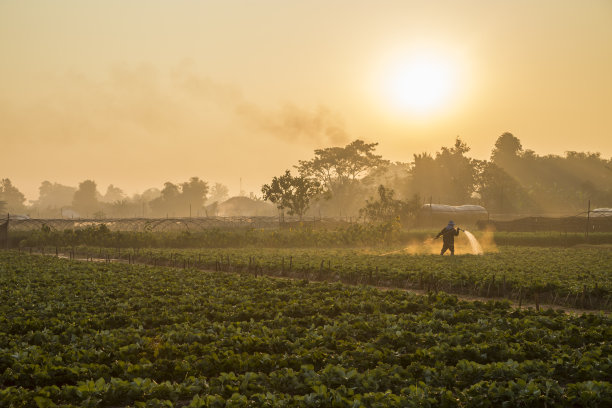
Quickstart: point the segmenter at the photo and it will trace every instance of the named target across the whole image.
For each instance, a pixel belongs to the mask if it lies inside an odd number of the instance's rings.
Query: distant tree
[[[110,203],[106,203],[104,207],[106,210],[104,213],[110,216],[115,217],[128,217],[143,216],[143,202],[127,199],[119,200]]]
[[[359,181],[375,169],[388,164],[388,160],[383,160],[381,156],[373,153],[378,143],[366,143],[360,140],[356,140],[343,147],[334,147],[315,150],[315,157],[307,161],[299,161],[299,165],[295,166],[302,177],[317,180],[323,188],[326,194],[326,198],[330,198],[337,208],[347,213],[352,212],[351,201],[358,200],[361,204],[363,199],[360,193],[361,186]]]
[[[82,216],[88,216],[99,210],[99,203],[97,197],[98,194],[97,189],[97,184],[92,180],[85,180],[79,184],[77,191],[75,191],[72,204],[75,210]]]
[[[315,150],[315,157],[308,161],[304,161],[300,160],[297,168],[301,176],[314,178],[333,194],[338,188],[344,184],[356,181],[363,176],[369,171],[388,162],[382,159],[382,156],[375,155],[374,151],[378,143],[374,143],[368,144],[360,140],[356,140],[342,148],[336,147]]]
[[[205,181],[201,180],[197,177],[193,177],[188,181],[178,185],[170,182],[166,182],[158,197],[153,199],[149,202],[149,206],[156,215],[161,216],[172,214],[181,216],[189,214],[190,205],[194,213],[203,208],[208,190],[208,185]]]
[[[127,197],[126,196],[124,192],[121,188],[116,187],[112,184],[110,184],[107,188],[106,192],[102,198],[102,202],[110,203],[123,200]]]
[[[360,210],[360,214],[367,220],[377,222],[384,222],[399,218],[402,221],[406,222],[413,218],[420,207],[420,198],[416,195],[409,202],[400,200],[394,198],[395,193],[393,189],[387,188],[383,185],[379,185],[378,190],[378,199],[372,197],[366,201],[366,205]]]
[[[472,195],[476,189],[478,170],[478,162],[466,156],[470,149],[458,136],[452,147],[442,147],[435,157],[427,153],[415,154],[413,163],[410,170],[411,180],[411,186],[410,191],[420,196],[448,204],[466,204],[472,200]]]
[[[48,181],[43,181],[39,188],[39,198],[34,203],[40,210],[55,209],[71,205],[75,193],[77,189],[75,187],[67,186],[57,183],[52,183]]]
[[[289,214],[293,215],[297,214],[301,219],[308,208],[311,199],[322,192],[321,185],[319,181],[302,176],[293,177],[288,169],[285,174],[279,177],[274,177],[269,185],[267,184],[262,186],[263,199],[275,203],[283,215],[286,208]]]
[[[206,201],[212,203],[217,202],[221,203],[229,198],[229,191],[228,187],[220,183],[215,183],[210,190],[210,195]]]
[[[191,177],[189,181],[181,184],[181,200],[185,203],[187,209],[191,205],[194,211],[196,211],[203,207],[209,189],[208,185],[205,181],[201,180],[197,177]]]
[[[537,206],[529,196],[528,191],[524,188],[512,177],[503,169],[494,163],[488,162],[483,162],[479,176],[478,189],[482,205],[491,212],[496,213],[518,213],[538,210]]]
[[[509,132],[505,132],[500,136],[495,143],[495,146],[491,154],[491,161],[497,164],[503,164],[503,162],[517,158],[523,150],[520,140],[511,133]]]
[[[11,183],[10,179],[6,178],[0,181],[0,201],[6,202],[6,208],[9,213],[22,213],[26,211],[25,203],[26,199],[24,195]]]
[[[444,171],[444,176],[447,183],[447,189],[452,201],[457,204],[463,204],[469,202],[476,188],[477,167],[476,161],[466,156],[470,149],[459,137],[457,137],[454,146],[450,148],[443,147],[436,157],[436,161],[439,162]]]
[[[153,212],[161,216],[169,214],[175,212],[176,209],[180,200],[180,187],[177,185],[170,182],[164,183],[164,188],[160,191],[160,196],[150,201],[149,205]]]

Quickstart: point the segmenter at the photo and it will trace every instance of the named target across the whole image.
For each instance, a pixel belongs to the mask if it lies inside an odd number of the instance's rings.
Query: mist
[[[423,205],[431,203],[455,206],[468,204],[483,206],[483,214],[504,219],[538,215],[561,217],[584,214],[590,209],[612,207],[612,159],[603,159],[599,153],[567,152],[564,156],[540,155],[530,149],[524,149],[519,138],[505,131],[494,142],[490,160],[478,160],[469,155],[470,147],[458,137],[452,146],[442,146],[438,152],[415,154],[410,161],[392,163],[376,152],[379,145],[356,140],[341,147],[334,146],[315,150],[308,159],[293,162],[293,172],[320,187],[306,199],[307,205],[300,211],[299,216],[331,217],[372,222],[390,222],[397,216],[406,227],[423,224],[420,220]],[[249,192],[241,189],[239,194],[232,193],[225,184],[199,176],[192,176],[181,181],[168,180],[154,185],[139,184],[141,193],[130,194],[123,189],[121,178],[103,188],[93,179],[82,180],[75,186],[46,180],[41,183],[37,199],[27,203],[24,194],[7,178],[3,179],[0,201],[6,202],[10,212],[53,218],[67,214],[71,217],[99,218],[112,217],[169,217],[233,215],[281,215],[286,205],[263,194],[262,186],[271,180],[261,180],[259,189]],[[277,167],[277,175],[282,173],[282,167]],[[233,197],[241,200],[227,200]]]

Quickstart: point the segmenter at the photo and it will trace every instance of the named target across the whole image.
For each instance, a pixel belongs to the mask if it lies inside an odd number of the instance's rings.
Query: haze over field
[[[260,192],[261,185],[302,160],[310,160],[314,149],[345,145],[356,139],[380,143],[376,151],[388,160],[409,162],[415,153],[435,152],[442,146],[451,146],[457,135],[471,147],[470,156],[487,160],[497,137],[508,130],[520,139],[524,148],[543,154],[562,154],[567,150],[601,152],[604,158],[612,157],[612,4],[609,0],[575,1],[433,1],[299,1],[137,1],[0,1],[0,176],[10,178],[29,199],[36,199],[43,179],[74,186],[85,179],[95,179],[101,187],[113,183],[131,194],[168,181],[181,182],[194,175],[229,186],[231,194],[238,194],[241,177],[244,191]]]

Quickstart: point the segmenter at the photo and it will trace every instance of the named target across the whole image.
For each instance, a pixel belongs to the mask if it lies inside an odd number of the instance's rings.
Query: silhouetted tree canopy
[[[10,213],[24,213],[26,210],[25,202],[26,200],[25,196],[14,186],[8,178],[3,178],[0,182],[0,201],[5,202],[5,211],[8,211]]]
[[[99,210],[99,203],[97,197],[98,194],[97,189],[97,184],[92,180],[85,180],[79,184],[77,191],[75,191],[72,203],[73,208],[81,215],[85,217],[94,215],[92,214]]]
[[[71,206],[73,201],[75,192],[76,192],[77,188],[47,181],[43,181],[39,188],[39,199],[33,203],[38,209],[39,213],[49,216],[54,217],[60,216],[60,208]]]
[[[264,184],[262,188],[263,198],[277,205],[282,214],[286,208],[290,215],[298,215],[301,219],[308,208],[311,199],[315,196],[321,194],[322,190],[320,182],[303,176],[292,176],[288,169],[282,176],[273,178],[271,184]]]
[[[376,169],[389,163],[379,155],[373,154],[378,143],[366,143],[361,140],[356,140],[343,147],[334,147],[315,150],[315,157],[307,161],[301,159],[296,167],[303,177],[311,178],[319,182],[330,199],[329,207],[338,209],[341,213],[343,208],[345,213],[356,213],[363,203],[355,203],[354,198],[362,196],[363,190],[360,180]]]
[[[160,196],[150,201],[149,205],[154,214],[160,216],[178,216],[189,215],[191,210],[192,215],[198,215],[201,209],[203,215],[205,211],[203,207],[208,191],[208,184],[197,177],[191,177],[190,180],[179,185],[170,182],[166,182],[161,192]]]
[[[415,154],[413,164],[410,170],[410,174],[412,178],[410,191],[426,199],[430,199],[452,205],[458,205],[470,202],[476,189],[477,161],[464,155],[471,149],[457,137],[453,146],[449,148],[443,147],[434,157],[427,153]]]
[[[522,145],[519,139],[515,137],[512,133],[506,132],[500,136],[495,143],[495,146],[491,154],[491,161],[496,163],[500,161],[509,160],[518,157],[522,150]]]

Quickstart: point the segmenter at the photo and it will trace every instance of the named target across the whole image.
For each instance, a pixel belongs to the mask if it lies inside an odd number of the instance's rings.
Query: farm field
[[[0,252],[0,405],[19,407],[84,406],[167,406],[218,407],[271,406],[319,407],[500,406],[610,406],[612,402],[612,318],[601,314],[570,315],[554,311],[516,310],[506,302],[464,302],[442,293],[418,296],[400,290],[381,291],[371,287],[301,280],[272,279],[248,273],[205,272],[185,265],[184,269],[122,263],[77,262],[53,257],[32,256],[13,252]],[[473,257],[457,257],[451,261],[469,266]],[[180,256],[195,259],[197,252],[182,252]],[[498,255],[517,258],[516,253]]]
[[[507,298],[519,303],[525,301],[576,308],[612,310],[612,251],[604,248],[554,248],[501,246],[483,256],[463,255],[452,257],[402,251],[397,252],[398,248],[358,249],[313,249],[228,248],[218,249],[122,249],[89,247],[59,248],[62,252],[83,258],[112,258],[155,265],[186,267],[317,280],[340,281],[346,283],[439,291],[474,296]],[[55,248],[48,248],[46,253],[54,253]]]

